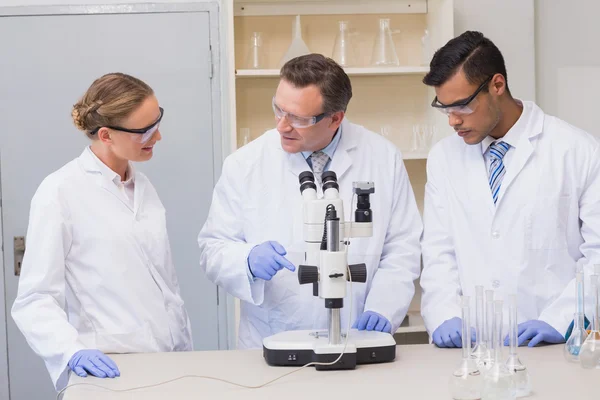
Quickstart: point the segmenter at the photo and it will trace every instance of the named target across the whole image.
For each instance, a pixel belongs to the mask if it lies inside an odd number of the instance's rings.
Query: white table
[[[229,399],[340,399],[362,399],[366,400],[385,399],[450,399],[448,385],[449,377],[460,361],[461,349],[440,349],[430,345],[398,346],[396,359],[393,363],[359,366],[353,371],[316,371],[312,366],[260,389],[246,389],[215,381],[191,378],[181,380],[158,387],[122,393],[114,393],[97,388],[85,386],[78,386],[68,389],[63,400],[170,400]],[[222,378],[249,385],[257,385],[290,371],[289,367],[269,367],[265,362],[260,350],[117,355],[112,356],[120,368],[121,378],[114,379],[80,378],[72,374],[70,383],[96,383],[112,389],[121,389],[154,384],[184,375],[207,375]],[[534,393],[529,399],[558,400],[572,399],[583,400],[600,399],[600,370],[585,370],[577,364],[570,364],[563,357],[561,345],[533,348],[519,348],[520,358],[530,371]]]

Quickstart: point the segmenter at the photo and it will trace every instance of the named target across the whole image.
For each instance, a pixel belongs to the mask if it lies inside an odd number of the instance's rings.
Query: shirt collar
[[[87,150],[96,162],[101,173],[107,179],[112,181],[116,184],[124,183],[125,185],[132,183],[134,179],[135,172],[131,163],[128,163],[127,174],[126,172],[127,180],[123,182],[119,174],[114,171],[110,168],[96,156],[88,145]]]
[[[522,134],[525,130],[527,126],[527,123],[530,117],[531,109],[527,107],[519,100],[516,101],[521,105],[522,109],[522,113],[517,121],[509,130],[503,138],[496,139],[488,135],[481,143],[482,154],[485,154],[491,144],[498,141],[502,141],[508,144],[513,148],[516,148]]]
[[[342,133],[342,125],[340,125],[340,126],[336,132],[331,142],[324,148],[319,151],[321,151],[328,155],[330,159],[333,159],[333,156],[340,140]],[[303,151],[302,154],[306,160],[308,157],[310,157],[313,152],[311,151]]]

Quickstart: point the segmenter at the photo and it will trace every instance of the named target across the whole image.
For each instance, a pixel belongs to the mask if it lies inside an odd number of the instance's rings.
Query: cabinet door
[[[205,278],[200,269],[197,235],[208,213],[216,169],[220,163],[220,133],[213,131],[214,116],[219,112],[213,108],[219,104],[218,91],[213,90],[211,55],[211,21],[217,20],[205,6],[203,11],[173,12],[136,12],[134,7],[121,13],[94,14],[97,10],[91,6],[88,14],[60,14],[55,7],[43,15],[18,16],[14,15],[0,17],[0,94],[0,116],[3,126],[0,132],[3,233],[10,385],[11,400],[53,399],[55,394],[43,361],[34,354],[10,317],[10,309],[17,293],[18,278],[13,271],[13,238],[26,235],[30,200],[43,178],[80,154],[89,141],[84,134],[75,129],[70,118],[71,107],[95,79],[108,72],[120,71],[139,77],[153,87],[165,114],[161,127],[163,139],[157,146],[152,160],[135,166],[147,175],[156,188],[167,211],[169,235],[183,297],[190,315],[196,349],[218,349],[218,289]]]

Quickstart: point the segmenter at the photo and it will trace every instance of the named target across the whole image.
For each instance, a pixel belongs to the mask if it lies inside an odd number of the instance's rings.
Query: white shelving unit
[[[406,75],[419,75],[424,76],[429,70],[429,68],[424,66],[417,66],[413,67],[408,66],[404,67],[375,67],[353,68],[345,68],[346,73],[351,77],[358,76],[383,76]],[[241,79],[244,78],[275,78],[279,76],[279,69],[241,69],[236,71],[236,77]]]
[[[338,29],[338,21],[348,21],[360,65],[345,69],[352,81],[353,96],[346,114],[348,119],[379,134],[385,126],[388,133],[387,138],[401,149],[419,208],[422,212],[426,175],[425,171],[427,151],[410,152],[414,125],[435,126],[437,131],[434,141],[453,133],[445,116],[429,107],[435,92],[423,84],[422,79],[427,72],[431,54],[424,54],[421,39],[427,29],[432,50],[439,48],[454,36],[453,0],[227,0],[230,13],[227,28],[230,33],[229,60],[235,60],[229,77],[231,102],[228,107],[232,114],[230,143],[232,152],[244,143],[239,131],[249,129],[252,140],[276,126],[270,104],[278,84],[280,61],[291,42],[292,23],[296,15],[301,15],[302,36],[310,51],[331,56]],[[389,18],[392,30],[400,30],[393,38],[401,65],[394,67],[374,67],[369,65],[379,18]],[[262,32],[264,64],[260,69],[248,69],[247,62],[253,32]],[[410,310],[418,313],[419,307],[416,299]]]

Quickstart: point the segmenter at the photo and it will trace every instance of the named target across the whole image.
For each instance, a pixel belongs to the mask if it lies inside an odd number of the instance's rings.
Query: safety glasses
[[[431,104],[431,106],[437,109],[441,112],[447,115],[455,114],[456,115],[467,115],[473,113],[476,109],[479,103],[476,97],[487,85],[491,80],[494,76],[490,76],[489,78],[484,81],[472,95],[465,99],[457,101],[451,104],[446,105],[439,102],[436,96]]]
[[[316,116],[308,117],[303,117],[288,113],[279,108],[275,102],[275,97],[273,97],[272,102],[272,106],[275,116],[279,120],[285,117],[290,125],[295,128],[307,128],[316,124],[322,120],[323,118],[327,116],[327,113],[322,113]]]
[[[161,107],[159,107],[160,113],[159,118],[155,122],[148,126],[144,128],[138,129],[131,129],[115,126],[104,126],[107,128],[119,131],[130,133],[135,135],[130,135],[132,140],[142,144],[148,142],[159,128],[162,119],[164,114],[164,109]],[[89,133],[93,135],[97,133],[102,127],[98,127],[93,131]]]

